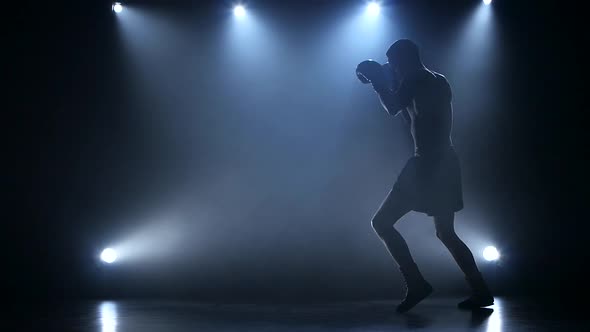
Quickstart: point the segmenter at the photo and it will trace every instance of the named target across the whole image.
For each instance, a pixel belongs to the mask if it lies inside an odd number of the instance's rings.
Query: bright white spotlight
[[[115,2],[112,6],[112,10],[116,13],[118,13],[122,12],[123,8],[122,4],[119,2]]]
[[[368,3],[367,8],[367,13],[372,16],[374,16],[378,15],[380,11],[380,7],[379,3],[375,2],[376,1],[372,1]]]
[[[111,248],[107,248],[103,250],[100,256],[101,260],[109,264],[114,262],[117,258],[117,254],[115,250]]]
[[[500,255],[498,251],[495,247],[491,246],[487,246],[483,251],[483,256],[485,260],[490,261],[494,261],[499,259]]]
[[[483,0],[483,3],[486,5],[490,5],[492,1],[493,0]]]
[[[234,8],[233,12],[236,17],[243,17],[246,15],[246,11],[244,6],[242,5],[236,5]]]

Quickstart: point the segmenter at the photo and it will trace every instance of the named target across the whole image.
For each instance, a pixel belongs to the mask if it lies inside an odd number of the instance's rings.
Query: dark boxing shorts
[[[417,155],[409,159],[405,166],[399,175],[385,203],[403,204],[412,210],[434,216],[452,213],[461,210],[463,206],[461,175],[460,163],[457,155],[453,148],[449,146],[449,149],[435,154],[423,155]]]

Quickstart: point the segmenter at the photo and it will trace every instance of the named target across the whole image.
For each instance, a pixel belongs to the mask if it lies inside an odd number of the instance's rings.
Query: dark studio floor
[[[419,330],[425,332],[434,331],[472,331],[495,332],[544,331],[586,331],[587,319],[578,315],[564,311],[556,304],[551,308],[530,300],[498,298],[494,306],[474,312],[457,310],[454,306],[458,299],[427,299],[408,314],[396,314],[394,310],[395,303],[387,301],[314,304],[218,304],[179,301],[118,301],[84,302],[56,305],[29,311],[36,317],[28,317],[28,310],[21,311],[15,321],[19,331],[88,331],[111,332],[141,331],[145,332],[158,331],[174,332],[189,331],[330,331],[401,331]]]

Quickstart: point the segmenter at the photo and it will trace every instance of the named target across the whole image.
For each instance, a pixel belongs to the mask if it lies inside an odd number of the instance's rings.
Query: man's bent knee
[[[371,224],[376,233],[380,235],[385,233],[393,228],[394,221],[386,219],[387,218],[380,217],[377,215],[372,219]]]
[[[435,216],[434,218],[436,230],[436,236],[444,243],[449,243],[456,240],[457,236],[454,230],[454,214],[447,214],[445,215]]]
[[[403,200],[401,200],[394,195],[392,195],[392,191],[384,201],[378,211],[373,218],[371,222],[373,228],[379,235],[388,233],[393,230],[393,225],[410,210],[406,205]]]
[[[448,243],[452,243],[458,239],[458,237],[456,233],[452,230],[436,230],[436,235],[441,241],[442,242],[446,244]]]

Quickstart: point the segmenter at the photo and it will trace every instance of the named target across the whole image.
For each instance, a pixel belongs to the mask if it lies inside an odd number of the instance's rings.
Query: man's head
[[[407,72],[423,66],[420,56],[418,46],[412,41],[408,39],[400,39],[392,44],[386,53],[388,61],[396,73],[397,74],[403,77]]]

